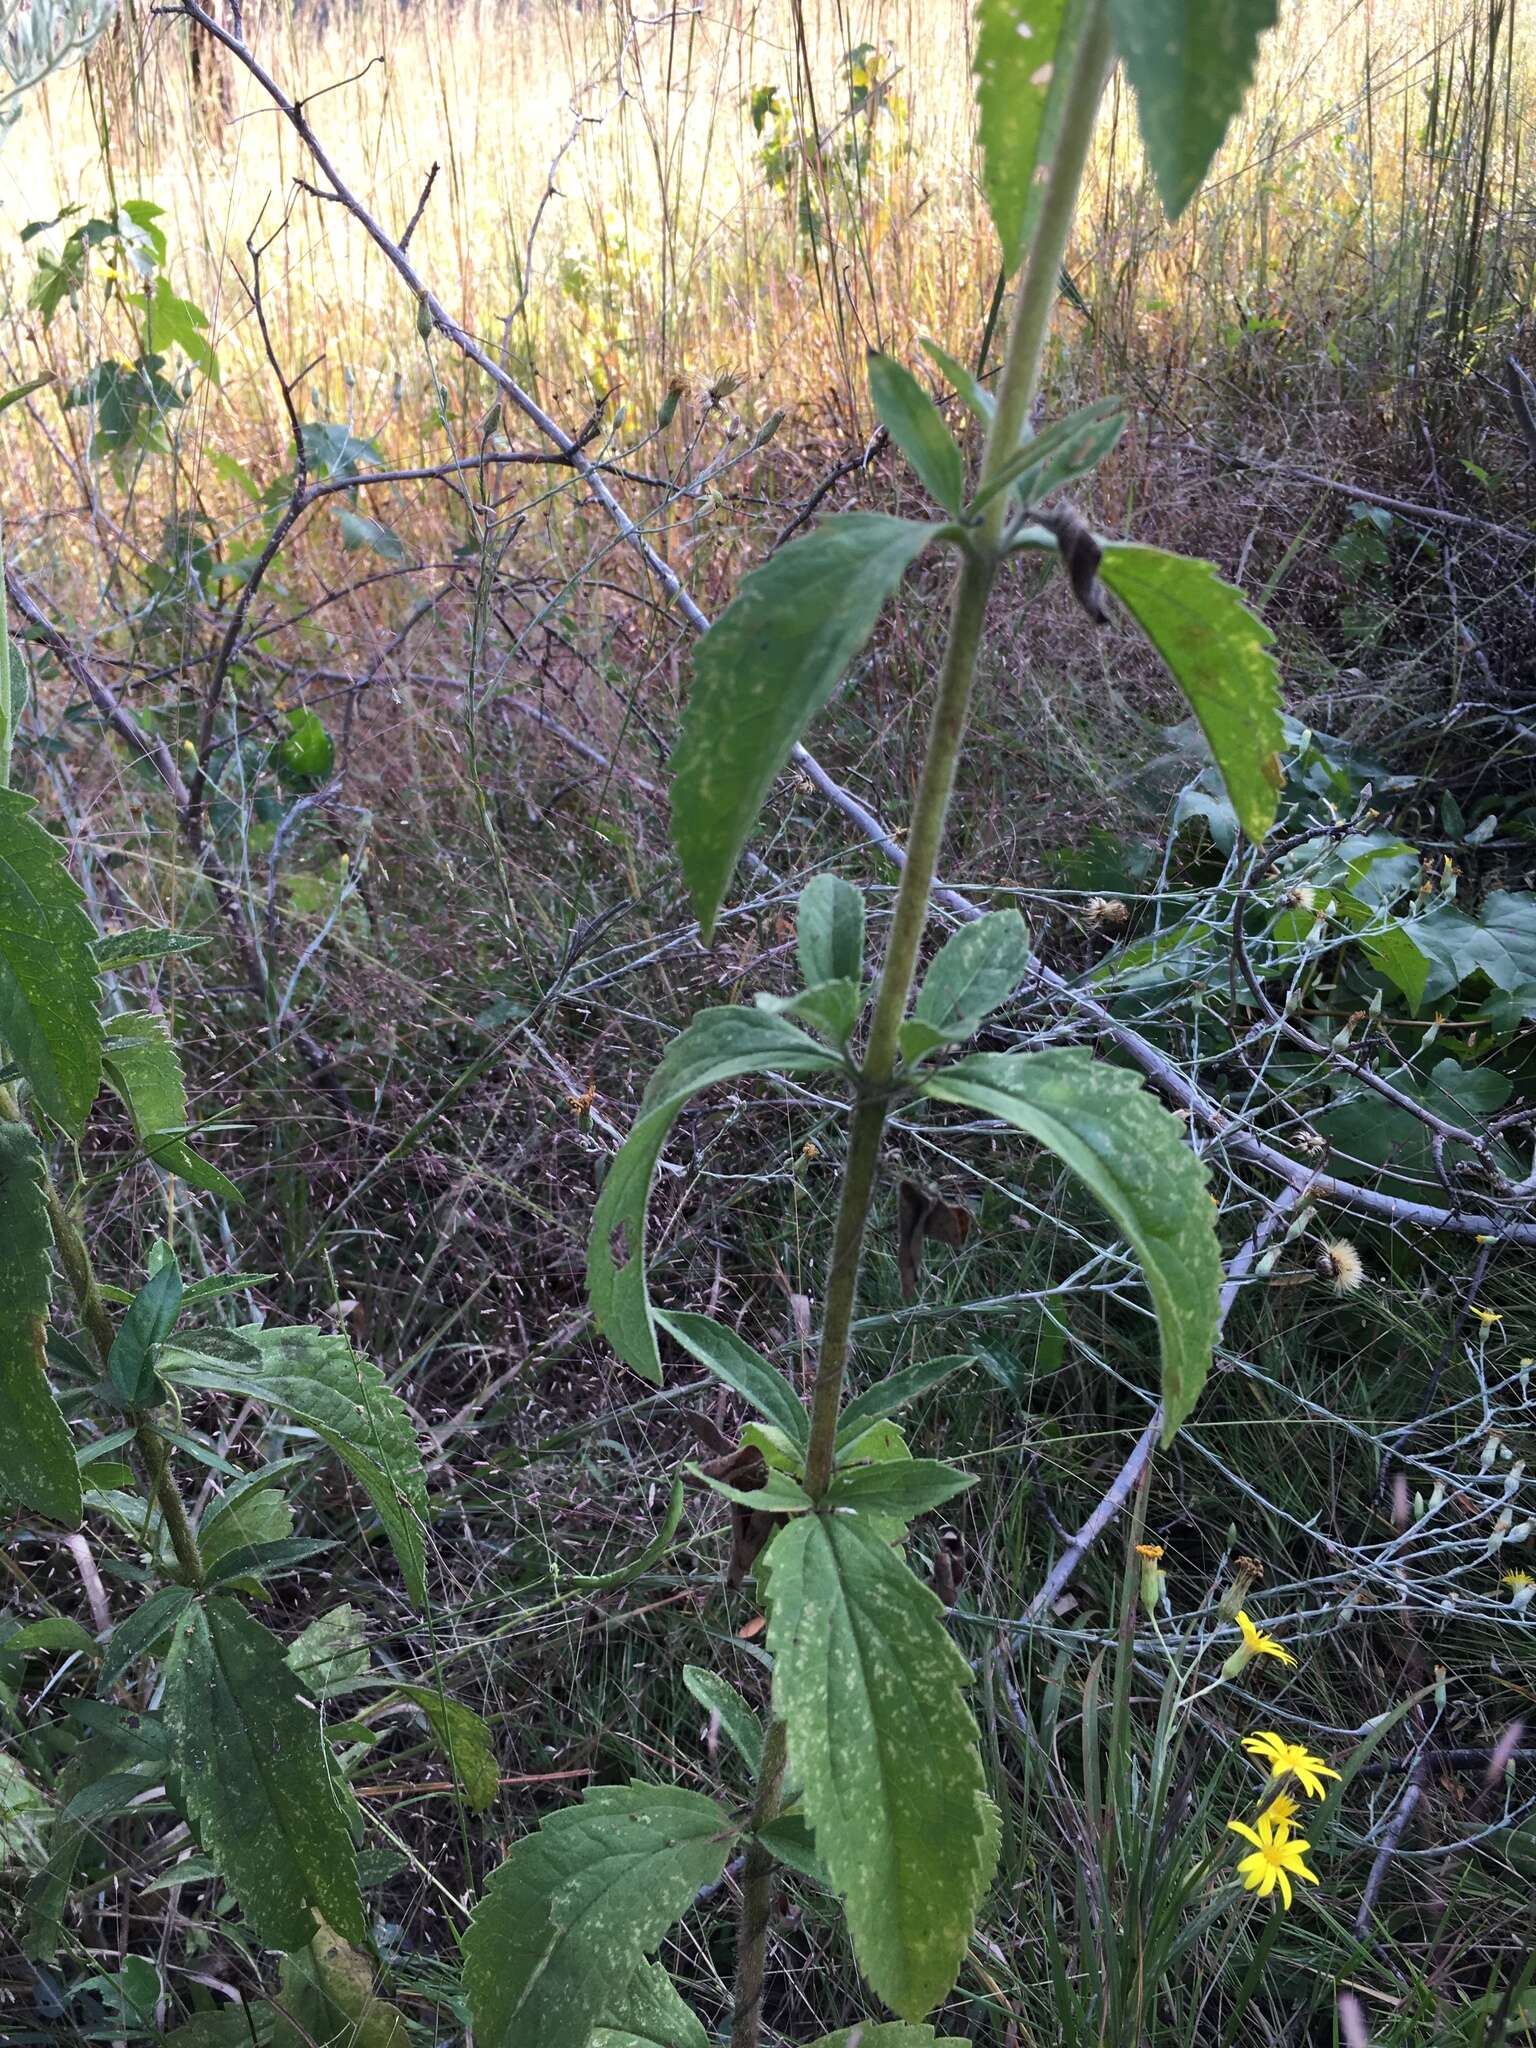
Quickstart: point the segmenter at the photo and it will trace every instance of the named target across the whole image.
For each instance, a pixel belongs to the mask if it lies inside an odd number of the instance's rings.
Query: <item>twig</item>
[[[400,246],[403,251],[407,248],[414,232],[421,219],[429,200],[430,195],[440,170],[440,164],[435,160],[430,168],[417,204],[400,238]]]

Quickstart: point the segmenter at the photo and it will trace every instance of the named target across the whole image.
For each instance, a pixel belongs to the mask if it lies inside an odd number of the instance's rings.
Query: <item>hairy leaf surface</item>
[[[644,1266],[646,1212],[653,1173],[672,1123],[689,1098],[711,1084],[755,1072],[813,1073],[834,1070],[840,1063],[827,1048],[785,1020],[755,1008],[731,1006],[700,1012],[671,1044],[647,1086],[635,1123],[608,1170],[594,1213],[587,1254],[587,1288],[597,1327],[622,1359],[653,1384],[661,1384],[661,1368]]]
[[[826,704],[853,658],[865,644],[904,571],[933,537],[934,527],[879,513],[839,514],[780,550],[743,579],[733,600],[697,645],[692,685],[673,762],[673,838],[705,941],[709,939],[733,869],[773,782],[809,721]]]
[[[1269,649],[1274,636],[1209,562],[1139,545],[1111,542],[1104,546],[1098,575],[1131,614],[1153,645],[1190,703],[1225,782],[1229,798],[1247,835],[1261,841],[1274,821],[1282,778],[1280,754],[1283,738],[1278,670]]]
[[[923,1079],[919,1086],[933,1099],[958,1104],[1007,1122],[1047,1147],[1080,1178],[1130,1241],[1141,1263],[1157,1314],[1161,1344],[1165,1442],[1170,1440],[1197,1400],[1208,1370],[1223,1272],[1205,1171],[1189,1148],[1181,1124],[1151,1097],[1134,1074],[1098,1061],[1086,1049],[1061,1048],[1023,1054],[973,1054]]]
[[[516,1843],[489,1881],[463,1937],[464,1975],[478,2040],[487,2048],[585,2048],[596,2019],[617,1988],[631,1985],[644,1959],[703,1887],[719,1879],[735,1832],[716,1802],[686,1789],[638,1784],[590,1789],[580,1805],[560,1809]]]
[[[791,1776],[801,1784],[804,1811],[833,1884],[842,1893],[859,1967],[879,1998],[904,2018],[917,2019],[942,1998],[957,1977],[976,1910],[995,1865],[996,1836],[982,1776],[976,1724],[964,1696],[970,1670],[944,1628],[941,1602],[861,1518],[815,1514],[798,1519],[776,1533],[758,1568],[766,1583],[775,1712],[786,1722]]]
[[[92,924],[84,908],[83,893],[67,867],[63,847],[37,820],[33,799],[0,788],[0,1042],[25,1077],[44,1112],[77,1137],[100,1085],[102,1032],[98,1009],[100,993]]]
[[[44,1197],[42,1156],[35,1135],[23,1125],[4,1123],[0,1125],[0,1495],[8,1495],[26,1509],[72,1528],[79,1526],[82,1509],[81,1485],[73,1444],[45,1373],[45,1329],[51,1289],[51,1232]]]
[[[315,1932],[315,1913],[353,1943],[367,1936],[342,1782],[325,1747],[315,1703],[286,1661],[283,1646],[228,1596],[217,1596],[193,1606],[178,1621],[166,1661],[164,1714],[186,1817],[198,1841],[234,1892],[257,1941],[285,1951],[305,1947]]]

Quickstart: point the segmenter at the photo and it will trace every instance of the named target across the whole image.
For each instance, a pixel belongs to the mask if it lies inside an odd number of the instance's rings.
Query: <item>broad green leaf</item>
[[[42,1155],[34,1134],[22,1124],[0,1123],[0,1494],[71,1529],[79,1526],[82,1510],[81,1486],[73,1443],[45,1374],[45,1331],[50,1298],[52,1234],[45,1206]]]
[[[1073,40],[1068,0],[978,0],[974,65],[984,188],[1008,273],[1016,271],[1028,246],[1026,227],[1037,203],[1042,177],[1053,153],[1052,86],[1059,104]]]
[[[655,1321],[697,1361],[780,1430],[803,1452],[809,1442],[809,1417],[783,1375],[733,1331],[701,1314],[655,1312]]]
[[[95,1661],[103,1654],[94,1638],[76,1621],[63,1615],[44,1615],[30,1622],[21,1624],[0,1638],[0,1655],[6,1659],[19,1658],[28,1654],[45,1654],[83,1656]]]
[[[1070,483],[1092,472],[1113,449],[1124,431],[1125,416],[1119,399],[1105,398],[1045,426],[1016,450],[976,494],[967,511],[975,515],[1006,490],[1014,490],[1025,506],[1039,504]]]
[[[133,301],[146,315],[144,345],[146,353],[164,354],[170,346],[176,346],[216,384],[220,381],[216,354],[206,338],[207,316],[193,303],[179,297],[162,274],[156,279],[153,293],[135,297]]]
[[[769,1615],[768,1645],[774,1657],[773,1708],[787,1726],[790,1776],[802,1786],[802,1804],[833,1885],[842,1893],[858,1965],[875,1993],[902,2018],[919,2019],[947,1993],[958,1974],[977,1909],[995,1866],[996,1836],[984,1787],[976,1725],[964,1695],[970,1669],[945,1630],[940,1600],[914,1577],[889,1544],[855,1517],[817,1514],[798,1518],[776,1533],[758,1566]]]
[[[754,1830],[754,1836],[776,1860],[809,1879],[826,1891],[835,1890],[824,1864],[816,1851],[814,1837],[802,1811],[797,1808],[783,1812]]]
[[[924,351],[949,380],[973,417],[984,426],[989,425],[996,412],[996,399],[990,390],[967,368],[929,338],[921,338],[920,343]]]
[[[308,1947],[284,1957],[280,1974],[281,1996],[272,2009],[272,2048],[411,2048],[411,2037],[401,2014],[374,1993],[374,1967],[366,1951],[350,1943],[329,1926],[322,1926]]]
[[[723,1498],[743,1506],[768,1514],[802,1514],[810,1511],[815,1504],[794,1478],[770,1465],[762,1487],[752,1488],[739,1487],[708,1473],[695,1462],[686,1467],[699,1482]]]
[[[1109,542],[1104,546],[1098,574],[1151,641],[1191,705],[1224,780],[1230,800],[1249,839],[1261,841],[1274,821],[1282,779],[1281,752],[1283,737],[1278,669],[1268,650],[1274,636],[1209,562],[1135,544]]]
[[[824,872],[816,876],[802,891],[797,904],[796,927],[797,954],[802,979],[807,991],[832,981],[862,984],[864,963],[865,911],[863,892],[839,876]]]
[[[23,1073],[44,1113],[78,1137],[100,1082],[102,1030],[98,1013],[99,987],[92,926],[83,906],[83,893],[66,866],[63,847],[37,820],[32,798],[0,788],[0,1046]]]
[[[1030,959],[1029,934],[1022,915],[1014,908],[988,913],[958,929],[945,943],[929,968],[914,1006],[915,1018],[948,1042],[967,1039],[985,1016],[1012,997],[1027,973]]]
[[[368,1676],[370,1660],[362,1614],[346,1603],[324,1614],[308,1625],[288,1647],[286,1657],[290,1667],[316,1699],[326,1700],[349,1690]]]
[[[828,519],[815,531],[789,544],[744,578],[733,600],[697,645],[692,685],[673,762],[673,838],[704,939],[708,941],[733,870],[772,784],[809,721],[829,700],[852,659],[866,643],[906,568],[931,541],[936,528],[875,513],[848,513]]]
[[[866,357],[870,392],[875,413],[935,501],[952,515],[959,512],[964,492],[964,469],[962,455],[933,400],[903,363],[872,349]]]
[[[173,1258],[159,1267],[135,1294],[115,1333],[108,1360],[108,1375],[119,1398],[127,1407],[151,1406],[158,1397],[156,1364],[159,1348],[170,1337],[179,1316],[183,1286],[179,1267]]]
[[[681,1671],[684,1685],[693,1698],[718,1718],[721,1728],[746,1763],[755,1778],[761,1767],[763,1733],[759,1717],[728,1681],[705,1668],[686,1663]]]
[[[191,1588],[175,1584],[159,1588],[115,1626],[107,1643],[98,1678],[98,1688],[103,1695],[108,1694],[138,1659],[156,1654],[195,1596]]]
[[[357,1944],[367,1938],[347,1809],[326,1747],[315,1703],[287,1664],[282,1645],[227,1595],[194,1604],[178,1621],[166,1661],[164,1713],[182,1808],[200,1848],[212,1858],[239,1902],[253,1936],[265,1946],[291,1951],[305,1946],[316,1931],[314,1914]]]
[[[248,1329],[241,1334],[259,1356],[256,1364],[226,1363],[201,1351],[171,1345],[162,1356],[166,1376],[178,1384],[232,1393],[277,1409],[318,1434],[350,1469],[370,1498],[397,1557],[410,1597],[419,1606],[425,1603],[425,1539],[428,1505],[420,1451],[407,1411],[376,1366],[356,1353],[343,1335],[306,1328]]]
[[[205,1515],[198,1529],[198,1543],[205,1565],[210,1567],[246,1546],[281,1542],[294,1534],[294,1513],[286,1496],[274,1485],[245,1490],[233,1499],[215,1503]]]
[[[1047,1147],[1080,1178],[1129,1240],[1142,1266],[1157,1314],[1162,1354],[1163,1442],[1168,1443],[1196,1403],[1208,1370],[1223,1272],[1205,1169],[1190,1150],[1180,1123],[1148,1094],[1134,1074],[1099,1061],[1085,1049],[1062,1048],[1024,1054],[973,1054],[921,1080],[922,1093],[1005,1121]]]
[[[1252,81],[1260,38],[1278,19],[1278,0],[1108,0],[1115,44],[1134,92],[1141,135],[1167,218],[1176,219],[1199,187]]]
[[[483,1812],[495,1802],[500,1788],[499,1767],[489,1730],[483,1719],[469,1708],[433,1688],[406,1685],[396,1689],[424,1713],[437,1747],[443,1754],[472,1811]]]
[[[229,1203],[241,1201],[239,1190],[217,1168],[200,1158],[185,1141],[188,1126],[184,1082],[178,1054],[162,1017],[147,1013],[121,1013],[108,1020],[102,1057],[106,1079],[127,1107],[139,1142],[155,1164]]]
[[[842,1450],[874,1422],[891,1415],[953,1375],[975,1362],[973,1354],[943,1356],[904,1368],[882,1379],[848,1402],[841,1412],[837,1435],[838,1450]]]
[[[363,549],[374,553],[386,560],[402,562],[405,558],[405,548],[398,536],[389,528],[371,517],[353,511],[337,508],[336,516],[344,547],[353,551]]]
[[[597,1327],[625,1362],[653,1384],[661,1384],[661,1369],[644,1266],[646,1215],[651,1179],[671,1125],[688,1099],[708,1085],[754,1072],[816,1073],[834,1069],[840,1063],[825,1047],[789,1023],[752,1007],[732,1006],[700,1012],[670,1046],[649,1081],[634,1126],[609,1167],[594,1212],[587,1253],[587,1289]]]
[[[864,1510],[896,1517],[903,1522],[935,1509],[976,1483],[976,1475],[963,1473],[934,1459],[908,1459],[841,1468],[832,1477],[826,1498],[829,1506]]]
[[[587,2048],[711,2048],[710,2040],[696,2016],[689,2010],[660,1964],[644,1963],[625,1986],[599,1995],[599,2004]]]
[[[616,1988],[630,1985],[643,1960],[704,1887],[720,1878],[736,1830],[713,1800],[683,1789],[637,1784],[589,1789],[581,1804],[559,1810],[516,1843],[491,1877],[463,1936],[464,1978],[480,2048],[586,2048],[594,2020]]]
[[[783,997],[760,991],[755,998],[755,1006],[777,1016],[791,1016],[808,1023],[840,1047],[845,1046],[855,1027],[866,994],[863,985],[856,980],[842,979],[820,983]]]

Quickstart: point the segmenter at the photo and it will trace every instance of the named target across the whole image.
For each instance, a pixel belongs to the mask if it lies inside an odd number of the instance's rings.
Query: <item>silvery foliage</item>
[[[63,69],[86,55],[117,13],[118,0],[0,0],[0,136],[14,122],[20,111],[22,95],[57,70]]]

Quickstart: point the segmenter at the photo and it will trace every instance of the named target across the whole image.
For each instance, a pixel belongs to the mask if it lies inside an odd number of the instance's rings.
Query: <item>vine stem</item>
[[[852,1118],[825,1295],[821,1337],[811,1395],[805,1489],[818,1502],[831,1482],[859,1271],[899,1053],[899,1036],[914,980],[968,716],[986,610],[999,564],[1007,493],[1001,493],[967,548],[955,584],[924,760]],[[1112,51],[1105,0],[1084,0],[1060,129],[1016,304],[998,397],[981,464],[981,482],[988,482],[1026,433],[1066,245]],[[759,2048],[773,1860],[755,1841],[748,1851],[740,1912],[731,2048]],[[771,1723],[750,1826],[759,1827],[777,1813],[788,1750],[784,1725]]]
[[[104,1372],[108,1365],[114,1336],[112,1321],[98,1285],[86,1243],[44,1161],[41,1165],[43,1194],[55,1245],[84,1327]],[[146,1470],[156,1503],[162,1512],[176,1559],[191,1583],[202,1584],[205,1565],[172,1471],[167,1445],[151,1421],[141,1414],[134,1419],[134,1442]],[[10,1088],[0,1086],[0,1119],[23,1126],[28,1124]]]

